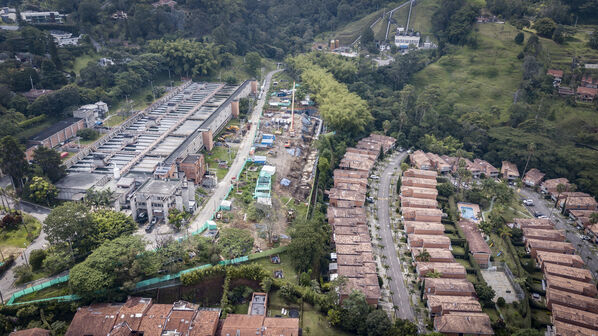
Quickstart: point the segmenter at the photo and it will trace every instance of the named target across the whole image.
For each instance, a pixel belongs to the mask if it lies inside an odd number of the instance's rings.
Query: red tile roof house
[[[598,94],[598,90],[597,88],[593,88],[581,87],[581,86],[577,88],[576,92],[576,96],[577,100],[584,102],[593,102],[593,101]]]
[[[408,197],[412,197],[416,198],[436,200],[438,193],[437,189],[433,188],[423,188],[407,186],[402,185],[400,190],[401,196]]]
[[[571,185],[568,179],[564,178],[557,178],[555,179],[550,179],[546,180],[542,183],[540,187],[542,192],[551,196],[556,202],[556,194],[558,194],[557,189],[558,185],[561,184],[565,185],[566,189],[568,189]]]
[[[565,212],[572,210],[589,210],[594,211],[598,210],[598,202],[596,202],[595,198],[589,195],[585,196],[568,196],[564,202],[564,208]]]
[[[440,223],[442,216],[442,211],[439,209],[428,209],[412,208],[402,207],[401,210],[403,217],[404,221],[414,221],[429,222],[433,222]]]
[[[426,179],[436,180],[437,176],[438,176],[437,172],[433,171],[425,170],[411,168],[406,170],[403,174],[403,176],[410,177]]]
[[[514,227],[522,229],[526,228],[545,229],[554,229],[554,225],[550,219],[546,218],[514,218],[513,221],[514,221],[513,226]]]
[[[562,80],[564,72],[561,70],[550,69],[547,71],[547,75],[554,77],[553,84],[555,87],[559,86]]]
[[[553,304],[556,304],[576,309],[578,309],[595,313],[598,313],[598,299],[595,298],[577,294],[575,294],[550,288],[546,292],[546,307],[550,310]]]
[[[420,279],[426,278],[428,274],[433,273],[440,273],[440,278],[461,279],[466,279],[467,274],[466,270],[464,266],[458,263],[445,263],[423,262],[416,262],[416,271]]]
[[[583,75],[581,81],[581,86],[588,88],[598,88],[598,79],[594,79],[589,75]]]
[[[442,223],[425,222],[405,221],[404,224],[405,232],[408,234],[434,235],[443,235],[445,227]]]
[[[436,180],[421,178],[411,177],[407,176],[403,176],[402,179],[402,186],[408,186],[422,188],[426,188],[435,189],[437,185],[437,181]]]
[[[450,238],[443,235],[429,235],[409,234],[407,241],[409,248],[433,248],[450,249],[451,244]]]
[[[507,179],[508,181],[512,181],[516,179],[520,176],[516,165],[515,164],[508,161],[502,161],[501,174],[503,178],[503,179]]]
[[[340,208],[339,201],[348,201],[351,207],[360,207],[364,206],[366,194],[363,192],[348,190],[344,190],[337,188],[331,188],[328,192],[329,199],[330,201],[330,205]]]
[[[539,186],[545,175],[545,174],[535,168],[531,168],[525,175],[523,179],[523,183],[529,187],[530,187],[534,188]]]
[[[554,332],[556,336],[595,336],[598,334],[594,330],[566,323],[559,321],[553,321],[554,328]]]
[[[39,328],[31,328],[33,329],[28,329],[24,330],[16,331],[11,332],[9,336],[50,336],[51,332],[48,330],[43,329]]]
[[[457,312],[437,317],[434,320],[434,331],[439,332],[446,336],[451,336],[474,335],[478,336],[485,335],[494,335],[490,319],[485,313],[462,313]]]
[[[594,330],[595,330],[598,335],[598,314],[584,311],[563,306],[554,304],[552,306],[552,321],[558,321]]]
[[[544,263],[542,270],[545,275],[550,275],[562,277],[576,281],[585,282],[589,283],[594,279],[591,273],[588,269],[582,268],[578,268],[552,264]]]
[[[594,284],[592,283],[585,282],[573,280],[559,276],[549,275],[551,274],[545,274],[544,276],[547,288],[552,288],[568,292],[587,296],[594,297],[598,294],[598,290]]]
[[[465,279],[453,279],[431,278],[426,278],[424,281],[424,298],[428,295],[439,295],[462,296],[474,296],[476,292],[473,284]]]
[[[412,248],[411,250],[413,259],[416,261],[424,261],[420,259],[420,255],[425,251],[430,256],[425,261],[432,262],[442,262],[449,263],[455,261],[454,257],[451,251],[447,249],[435,248]]]
[[[478,159],[474,159],[474,164],[481,166],[483,168],[482,172],[486,177],[497,178],[499,174],[499,170],[488,162],[484,160]]]
[[[570,243],[566,242],[558,242],[548,241],[533,239],[527,239],[525,243],[526,248],[528,252],[533,258],[537,258],[537,252],[542,251],[559,253],[570,254],[574,254],[575,250],[574,246]]]
[[[401,197],[401,206],[405,207],[416,208],[422,208],[433,209],[438,208],[438,202],[435,200],[421,198],[407,197]]]
[[[591,224],[590,221],[590,216],[594,213],[598,213],[598,211],[590,210],[569,210],[569,217],[573,220],[579,225],[587,228]]]
[[[537,251],[536,262],[538,268],[542,268],[545,263],[550,264],[554,264],[566,266],[571,267],[581,268],[585,266],[584,262],[580,256],[576,254],[571,255],[569,254],[564,254],[551,252]]]
[[[556,241],[561,242],[565,241],[565,235],[561,231],[553,229],[543,229],[527,228],[522,229],[524,238],[524,243],[528,239],[533,239],[549,241]]]
[[[451,165],[442,158],[436,154],[432,153],[426,153],[427,156],[431,163],[433,168],[439,173],[447,173],[451,171]]]
[[[492,253],[488,245],[482,235],[476,224],[468,220],[460,220],[457,225],[463,233],[468,243],[468,247],[471,254],[478,264],[480,268],[488,268],[490,261],[490,257]]]
[[[431,295],[427,295],[426,303],[431,317],[440,316],[455,312],[464,312],[481,313],[483,309],[477,299],[473,296],[451,296]]]
[[[424,170],[428,170],[432,169],[432,163],[424,152],[420,150],[418,150],[409,155],[409,156],[411,164],[415,166],[416,168]]]

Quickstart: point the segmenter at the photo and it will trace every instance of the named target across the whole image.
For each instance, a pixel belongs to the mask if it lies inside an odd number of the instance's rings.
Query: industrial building
[[[166,217],[168,207],[174,207],[180,210],[194,210],[193,183],[200,183],[206,170],[203,157],[197,154],[201,149],[211,150],[214,145],[213,139],[239,111],[238,99],[246,97],[256,89],[256,85],[251,85],[251,81],[247,81],[240,85],[230,85],[218,83],[201,83],[187,82],[174,90],[170,94],[133,116],[92,145],[83,149],[66,163],[68,175],[58,182],[59,194],[58,198],[64,200],[77,200],[83,198],[88,189],[109,190],[116,193],[117,198],[123,194],[118,191],[126,193],[128,197],[119,197],[125,203],[118,207],[130,207],[135,211],[139,209],[148,210],[158,217],[157,209],[162,209],[162,215]],[[134,181],[133,186],[139,188],[133,191],[129,189],[119,190],[119,180]],[[155,202],[156,207],[147,204],[148,192],[159,196],[165,201]]]

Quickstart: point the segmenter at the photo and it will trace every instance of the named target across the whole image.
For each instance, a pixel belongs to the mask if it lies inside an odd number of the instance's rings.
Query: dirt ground
[[[278,112],[269,109],[260,120],[260,134],[274,134],[276,138],[273,147],[267,150],[256,151],[255,155],[262,155],[267,156],[268,164],[276,167],[276,172],[272,181],[272,206],[268,208],[268,216],[259,223],[248,221],[246,215],[248,207],[243,205],[238,199],[233,203],[233,210],[229,212],[223,212],[223,216],[229,217],[227,227],[232,227],[246,229],[252,232],[255,240],[255,250],[263,250],[271,247],[264,232],[272,232],[274,236],[288,235],[288,225],[293,216],[289,216],[289,210],[297,203],[303,203],[305,199],[297,199],[296,189],[301,179],[301,174],[312,145],[311,138],[305,139],[309,142],[304,141],[301,136],[301,122],[302,114],[295,114],[294,121],[294,134],[284,128],[273,124],[274,119],[284,119],[288,120],[290,113]],[[284,186],[280,183],[285,178],[291,181],[290,186]],[[290,141],[290,147],[286,148],[285,144]],[[243,172],[240,183],[250,183],[243,181]],[[280,243],[285,245],[285,239],[281,239]],[[292,155],[289,150],[296,151]],[[300,153],[296,155],[297,148]]]

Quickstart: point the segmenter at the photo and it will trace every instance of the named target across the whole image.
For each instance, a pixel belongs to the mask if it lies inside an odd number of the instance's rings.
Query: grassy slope
[[[429,36],[432,38],[431,19],[432,15],[440,5],[440,0],[423,0],[417,2],[417,4],[413,7],[410,22],[410,27],[414,29],[415,31],[419,31],[424,37]],[[408,6],[404,16],[405,19],[403,21],[399,21],[403,27],[406,23],[406,19],[408,12]]]
[[[521,61],[516,58],[521,48],[512,41],[517,29],[509,25],[485,24],[475,26],[478,33],[478,48],[465,47],[457,49],[449,55],[445,55],[437,62],[430,65],[414,76],[413,83],[419,90],[429,85],[438,85],[443,93],[444,100],[450,103],[454,103],[457,108],[467,109],[476,107],[486,112],[490,106],[497,106],[504,112],[510,105],[512,101],[512,95],[516,91],[521,79]],[[498,120],[504,120],[508,117],[503,113]]]

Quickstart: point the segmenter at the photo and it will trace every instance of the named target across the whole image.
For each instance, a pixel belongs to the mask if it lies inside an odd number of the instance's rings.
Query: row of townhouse
[[[152,298],[129,297],[125,303],[106,303],[94,304],[84,307],[79,307],[65,335],[70,336],[79,336],[83,335],[96,336],[116,335],[123,336],[155,336],[166,335],[189,336],[224,336],[247,335],[278,336],[296,336],[301,335],[298,318],[268,317],[267,312],[268,294],[255,292],[252,297],[247,314],[229,314],[223,319],[220,308],[203,308],[198,305],[183,301],[178,301],[172,304],[165,304],[155,303]],[[44,330],[40,330],[38,335],[43,335]]]
[[[555,229],[553,223],[548,219],[535,218],[531,219],[514,219],[512,226],[522,228],[526,250],[536,260],[536,264],[542,271],[544,275],[544,285],[546,289],[546,306],[552,313],[552,322],[556,336],[574,336],[585,335],[589,336],[598,334],[598,306],[597,291],[592,274],[588,269],[584,268],[585,264],[581,258],[575,254],[575,249],[573,245],[565,241],[565,237],[563,233]]]
[[[407,242],[413,258],[417,274],[424,285],[424,298],[431,317],[434,321],[434,330],[445,335],[494,335],[489,317],[483,312],[482,307],[476,297],[475,290],[471,282],[466,279],[467,273],[464,266],[456,262],[451,251],[451,239],[444,235],[444,226],[441,222],[443,212],[438,208],[436,183],[437,172],[431,170],[413,169],[405,170],[402,177],[400,193],[401,209],[405,232],[408,238]],[[417,153],[416,158],[411,161],[416,167]]]
[[[354,290],[361,291],[366,297],[366,301],[371,305],[377,305],[380,298],[380,290],[375,260],[373,255],[371,241],[368,229],[365,208],[366,193],[369,174],[375,163],[381,151],[385,152],[391,149],[395,142],[395,138],[374,134],[358,141],[356,147],[348,148],[339,165],[340,169],[336,169],[333,174],[334,186],[328,191],[329,205],[327,212],[328,221],[332,229],[332,239],[336,252],[331,255],[332,262],[329,266],[331,281],[340,276],[346,279],[346,283],[340,291],[340,300],[345,299]]]

